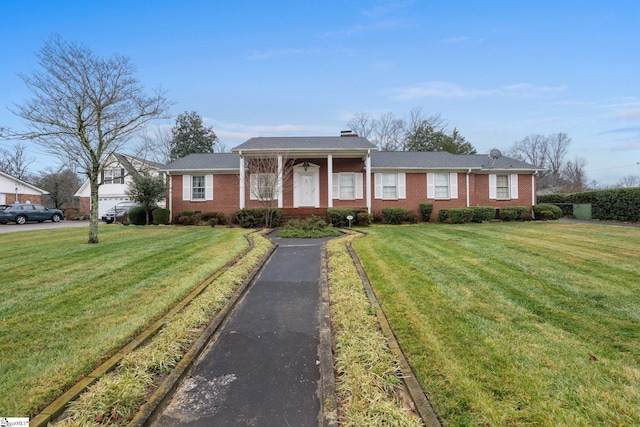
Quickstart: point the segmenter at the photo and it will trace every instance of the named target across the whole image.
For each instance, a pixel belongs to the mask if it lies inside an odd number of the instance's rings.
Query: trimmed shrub
[[[241,227],[246,228],[260,228],[266,226],[266,216],[267,210],[263,208],[245,208],[235,212],[236,219]],[[271,209],[272,219],[271,227],[278,227],[280,223],[281,215],[280,209]]]
[[[529,208],[525,206],[507,206],[502,208],[500,214],[500,218],[504,221],[517,221],[522,220],[522,215],[526,214],[530,212]]]
[[[423,222],[427,222],[430,220],[430,216],[432,212],[434,207],[433,203],[423,203],[419,204],[419,209],[422,216],[422,220]]]
[[[128,214],[128,218],[130,223],[136,225],[146,225],[146,212],[142,206],[134,206],[129,210]]]
[[[315,238],[333,236],[337,236],[341,234],[340,231],[328,225],[324,219],[314,216],[302,220],[298,219],[293,219],[288,221],[285,226],[278,234],[279,237],[296,238]]]
[[[404,208],[383,208],[382,211],[382,218],[384,223],[391,224],[400,224],[406,222],[416,223],[416,214]]]
[[[193,225],[193,217],[191,216],[179,216],[174,220],[175,224],[180,225]]]
[[[555,205],[551,204],[540,204],[532,206],[536,219],[545,220],[557,220],[562,216],[562,212],[561,208]]]
[[[347,216],[353,216],[352,225],[356,223],[359,213],[367,212],[365,210],[357,208],[328,208],[327,211],[327,222],[334,227],[339,228],[344,228],[349,226],[349,221],[347,220]]]
[[[538,204],[579,204],[588,203],[592,205],[591,210],[593,219],[613,221],[627,221],[636,222],[640,221],[640,188],[618,188],[620,189],[598,190],[567,194],[557,194],[538,196]]]
[[[356,218],[356,222],[358,226],[364,226],[362,227],[369,226],[373,221],[373,215],[366,212],[359,212]]]
[[[154,225],[167,224],[169,223],[170,216],[170,212],[169,209],[161,208],[157,208],[152,211],[152,222]]]
[[[495,218],[496,208],[488,206],[474,206],[469,208],[473,210],[473,215],[472,222],[481,223],[485,221],[490,221]]]
[[[179,217],[184,216],[193,217],[194,213],[194,211],[188,210],[184,210],[186,211],[181,211],[178,215]]]
[[[79,213],[78,209],[74,208],[69,208],[65,210],[64,211],[64,215],[65,219],[70,220],[74,220],[78,219],[78,215]]]
[[[451,208],[447,209],[441,209],[438,213],[438,221],[444,223],[460,224],[464,223],[468,223],[472,221],[474,214],[473,210],[470,208]]]
[[[227,220],[226,216],[222,213],[218,212],[204,212],[200,217],[200,221],[208,224],[209,226],[213,221],[214,223],[213,225],[227,225]]]

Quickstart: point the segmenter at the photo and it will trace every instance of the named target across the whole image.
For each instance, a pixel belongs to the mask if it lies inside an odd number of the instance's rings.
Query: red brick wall
[[[18,202],[21,203],[29,203],[40,204],[42,203],[42,199],[40,195],[20,194],[19,192],[18,197]],[[12,204],[15,200],[15,193],[12,198],[11,195],[7,195],[6,200],[7,198],[7,203],[11,203],[9,201],[10,199]]]
[[[379,213],[384,207],[401,207],[416,212],[419,218],[419,204],[427,202],[435,204],[431,217],[432,222],[436,217],[439,210],[443,208],[461,208],[467,206],[466,183],[466,173],[458,173],[458,198],[447,200],[427,199],[427,190],[426,173],[406,173],[406,199],[390,200],[375,199],[374,195],[375,181],[372,173],[371,188],[372,212]],[[205,212],[221,212],[228,216],[239,209],[239,176],[234,174],[215,174],[214,179],[214,201],[182,201],[182,176],[172,176],[173,199],[172,210],[172,218],[181,211],[186,210]],[[532,188],[531,175],[519,175],[519,198],[511,200],[489,200],[489,181],[488,174],[472,174],[469,177],[470,196],[469,201],[470,206],[492,206],[498,208],[506,206],[531,206]],[[319,186],[321,208],[328,208],[328,180],[326,159],[307,159],[309,162],[320,166]],[[346,172],[364,172],[364,161],[360,159],[333,159],[333,173]],[[293,207],[293,174],[290,174],[283,193],[284,208]],[[333,207],[357,207],[366,208],[366,192],[363,199],[351,200],[333,200]],[[245,188],[245,207],[262,207],[260,201],[250,199],[249,179],[247,178]],[[362,180],[366,185],[366,175]],[[306,160],[298,159],[296,163]]]
[[[221,212],[228,216],[236,212],[239,208],[239,179],[238,175],[232,174],[215,174],[213,180],[213,200],[203,201],[183,201],[183,190],[182,175],[175,175],[171,176],[171,185],[173,196],[171,217],[174,218],[182,211],[189,210],[203,212]]]
[[[470,201],[470,206],[492,206],[497,208],[501,208],[507,206],[532,206],[532,187],[532,182],[531,175],[520,174],[518,177],[518,199],[503,200],[489,199],[489,174],[472,174],[471,178],[477,191],[471,193],[473,196]]]
[[[79,197],[79,209],[80,213],[85,214],[89,214],[90,212],[90,197]]]

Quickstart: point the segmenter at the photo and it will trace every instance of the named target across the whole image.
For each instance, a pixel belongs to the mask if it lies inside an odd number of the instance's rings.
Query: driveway
[[[5,233],[17,232],[21,231],[40,230],[76,227],[89,227],[89,221],[64,220],[57,223],[54,223],[49,221],[40,223],[36,222],[28,222],[27,224],[21,225],[11,222],[4,224],[0,224],[0,234]]]

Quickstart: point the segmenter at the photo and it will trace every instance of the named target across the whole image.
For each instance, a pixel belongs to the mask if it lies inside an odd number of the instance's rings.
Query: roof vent
[[[354,132],[351,130],[342,130],[340,134],[341,137],[358,137],[358,134]]]

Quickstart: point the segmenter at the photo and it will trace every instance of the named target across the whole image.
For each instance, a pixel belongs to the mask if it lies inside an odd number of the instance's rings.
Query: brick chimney
[[[358,134],[354,132],[351,130],[342,130],[340,134],[341,137],[358,137]]]

